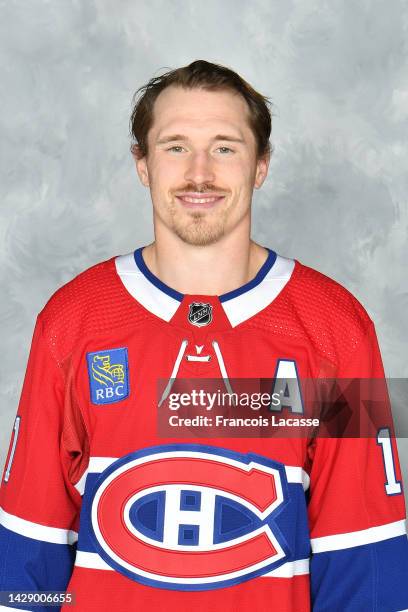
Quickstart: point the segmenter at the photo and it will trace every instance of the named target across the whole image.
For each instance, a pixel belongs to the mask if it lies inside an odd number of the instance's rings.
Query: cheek
[[[249,173],[247,168],[246,170],[242,169],[229,183],[231,189],[239,200],[245,200],[249,197],[253,190],[254,186],[254,180],[253,173]]]
[[[152,162],[150,175],[154,180],[155,185],[160,189],[165,190],[178,185],[183,177],[184,173],[182,164],[160,159],[159,159]]]
[[[243,186],[252,181],[255,174],[255,169],[252,160],[244,158],[237,161],[224,166],[224,168],[220,167],[220,172],[224,173],[225,176],[229,176],[235,183]]]

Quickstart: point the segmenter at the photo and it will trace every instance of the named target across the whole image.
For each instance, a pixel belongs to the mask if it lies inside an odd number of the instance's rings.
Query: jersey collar
[[[232,327],[237,325],[256,314],[274,300],[289,280],[295,264],[294,260],[282,257],[268,248],[268,257],[254,278],[239,288],[219,296],[218,298]],[[171,320],[179,307],[185,296],[164,283],[148,269],[144,261],[142,247],[129,254],[116,257],[115,262],[117,272],[126,289],[141,305],[154,314],[167,322]]]

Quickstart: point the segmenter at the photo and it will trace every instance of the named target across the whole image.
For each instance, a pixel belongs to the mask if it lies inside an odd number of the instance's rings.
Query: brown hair
[[[153,123],[153,114],[154,104],[159,94],[170,85],[182,87],[186,89],[200,88],[211,91],[230,89],[242,95],[246,101],[249,109],[249,124],[256,138],[258,159],[272,151],[269,140],[271,132],[271,113],[269,109],[270,103],[269,99],[258,92],[238,74],[227,67],[202,60],[196,60],[188,65],[165,73],[160,76],[151,78],[148,83],[137,90],[133,97],[134,105],[130,120],[130,132],[135,141],[131,148],[132,153],[139,159],[148,154],[147,139],[148,133]]]

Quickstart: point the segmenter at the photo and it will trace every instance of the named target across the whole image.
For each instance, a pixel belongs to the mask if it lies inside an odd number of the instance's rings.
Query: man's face
[[[162,223],[187,244],[204,246],[216,242],[249,217],[253,189],[260,187],[266,176],[269,159],[257,159],[256,140],[248,122],[249,109],[243,97],[231,91],[208,91],[201,89],[186,90],[179,87],[171,86],[162,91],[155,102],[153,124],[148,134],[148,155],[135,163],[142,183],[150,188],[156,224]]]

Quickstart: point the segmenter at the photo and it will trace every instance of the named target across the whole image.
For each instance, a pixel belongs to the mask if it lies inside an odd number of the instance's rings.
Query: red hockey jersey
[[[251,283],[221,296],[184,295],[165,285],[147,269],[141,250],[111,259],[86,270],[55,293],[38,316],[22,392],[1,485],[0,500],[0,591],[69,591],[75,595],[75,607],[61,606],[79,612],[145,610],[203,611],[300,612],[329,610],[394,612],[408,608],[408,546],[400,468],[394,438],[357,438],[244,436],[202,437],[199,429],[164,437],[157,428],[159,411],[170,399],[178,380],[217,379],[230,391],[233,379],[274,379],[279,368],[304,378],[383,378],[384,374],[373,323],[359,302],[339,284],[301,263],[270,252],[267,260]],[[48,609],[13,602],[0,609]]]

